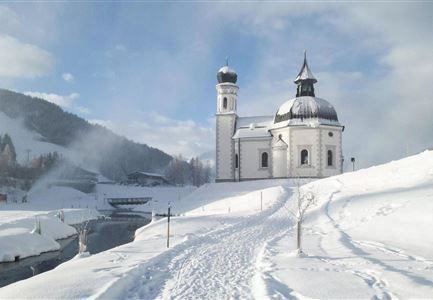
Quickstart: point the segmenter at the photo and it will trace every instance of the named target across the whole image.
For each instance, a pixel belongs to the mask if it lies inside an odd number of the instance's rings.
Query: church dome
[[[235,70],[231,69],[227,66],[223,66],[225,67],[220,68],[217,74],[217,77],[218,83],[231,83],[235,84],[237,81],[237,74]]]
[[[327,101],[323,99],[310,96],[302,96],[289,100],[281,105],[277,112],[275,116],[274,123],[293,120],[299,123],[306,123],[310,121],[319,121],[319,123],[338,124],[338,119],[337,114],[333,106]]]

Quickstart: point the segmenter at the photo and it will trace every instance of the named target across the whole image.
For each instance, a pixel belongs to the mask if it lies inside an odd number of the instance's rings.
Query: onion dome
[[[297,84],[297,91],[296,98],[289,100],[282,104],[275,115],[274,124],[286,121],[293,125],[311,125],[318,124],[337,125],[341,126],[339,123],[336,111],[330,103],[324,99],[315,97],[314,89],[314,85],[317,81],[308,66],[306,56],[306,52],[304,52],[304,60],[303,65],[299,73],[294,82]]]
[[[228,64],[225,64],[227,65],[221,68],[220,68],[217,74],[217,77],[218,83],[231,83],[235,84],[237,81],[237,75],[236,71],[228,67]]]
[[[336,111],[332,105],[327,101],[323,99],[310,96],[301,96],[290,100],[281,105],[276,114],[274,122],[275,123],[286,121],[294,120],[293,124],[294,123],[307,123],[311,121],[317,121],[322,124],[333,124],[338,125],[338,117]]]

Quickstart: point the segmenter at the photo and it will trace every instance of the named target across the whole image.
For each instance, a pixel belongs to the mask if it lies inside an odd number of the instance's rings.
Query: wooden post
[[[263,193],[261,190],[260,195],[261,209],[260,209],[262,212],[263,208],[263,199],[262,195],[263,197]]]
[[[168,217],[167,221],[168,219],[167,228],[167,248],[169,248],[169,244],[170,230],[170,212],[171,208],[169,204],[168,209]]]

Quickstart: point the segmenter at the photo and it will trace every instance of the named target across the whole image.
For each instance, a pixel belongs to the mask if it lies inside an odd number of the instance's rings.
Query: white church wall
[[[286,128],[276,129],[272,130],[273,140],[271,144],[276,145],[280,139],[288,146],[284,148],[282,147],[277,147],[272,149],[273,151],[272,175],[274,178],[289,177],[289,167],[288,163],[290,160],[290,153],[289,149],[290,137],[289,127],[284,127]]]
[[[284,148],[280,147],[276,149],[273,149],[273,156],[272,154],[273,160],[272,165],[273,167],[272,172],[272,176],[275,178],[279,178],[286,177],[288,176],[287,163],[287,148]]]
[[[319,128],[299,127],[290,127],[290,140],[289,147],[290,151],[289,156],[290,161],[289,168],[289,177],[316,177],[320,176],[320,161],[319,146],[320,130]],[[301,161],[301,151],[305,149],[308,151],[308,162],[303,164]]]
[[[234,180],[234,142],[232,139],[232,137],[234,130],[236,115],[234,114],[225,114],[221,115],[217,115],[216,120],[216,180],[221,181]]]
[[[330,127],[323,127],[321,130],[321,135],[322,149],[321,153],[322,157],[322,176],[326,177],[331,176],[337,175],[341,173],[341,158],[342,160],[341,144],[342,132],[340,128]],[[328,150],[332,151],[332,165],[328,167]]]
[[[271,138],[257,139],[242,139],[240,143],[240,180],[271,178],[272,176],[272,163],[271,142]],[[268,156],[268,167],[264,168],[261,167],[261,156],[263,152],[267,152]]]

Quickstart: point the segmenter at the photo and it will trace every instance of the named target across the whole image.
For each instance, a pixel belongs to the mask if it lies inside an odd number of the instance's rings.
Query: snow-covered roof
[[[303,65],[294,82],[297,84],[301,81],[304,80],[310,80],[314,82],[315,84],[317,81],[317,80],[314,76],[309,68],[306,57],[306,50],[304,53],[304,60]]]
[[[254,123],[258,126],[268,126],[272,123],[273,119],[273,116],[254,116],[250,117],[238,117],[236,121],[236,129],[238,129],[244,127],[248,127],[252,124]]]
[[[163,175],[155,173],[144,172],[140,171],[138,171],[128,174],[128,176],[135,175],[143,175],[148,177],[161,178],[163,179],[164,177]]]
[[[235,84],[237,80],[237,74],[235,70],[230,68],[226,65],[219,69],[217,76],[218,83],[231,83]]]
[[[276,114],[275,119],[275,123],[287,121],[291,124],[297,125],[302,124],[311,124],[312,121],[321,124],[325,124],[340,125],[337,114],[333,106],[329,102],[324,99],[310,96],[301,96],[287,101],[281,105]]]
[[[97,182],[100,183],[115,183],[115,181],[111,180],[100,174],[98,174],[97,177]]]
[[[270,137],[269,128],[273,123],[273,116],[256,116],[254,117],[239,117],[236,122],[236,131],[233,137],[234,139],[243,138],[253,138],[266,137]]]
[[[236,73],[236,71],[232,69],[231,70],[228,66],[224,66],[220,68],[218,72],[225,73],[223,74],[232,73]]]

